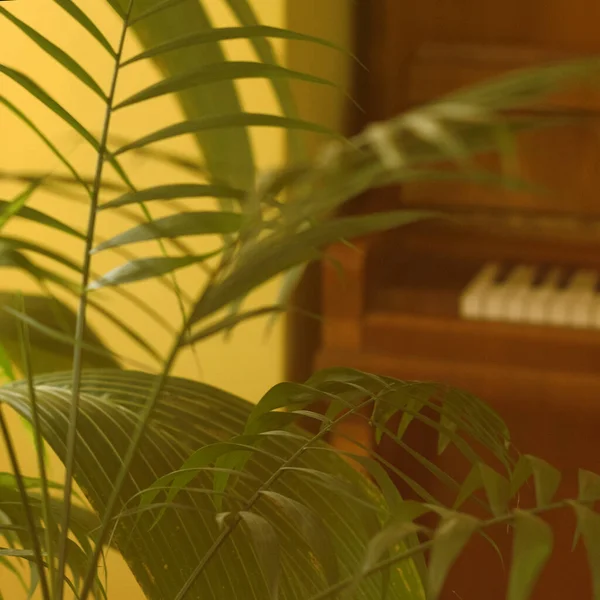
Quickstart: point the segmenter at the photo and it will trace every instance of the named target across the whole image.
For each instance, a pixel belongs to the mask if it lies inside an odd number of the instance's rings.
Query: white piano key
[[[529,295],[528,302],[523,317],[523,321],[533,324],[543,324],[547,322],[548,316],[549,304],[553,296],[556,292],[560,281],[561,271],[559,268],[552,268],[546,275],[539,285],[535,286]]]
[[[598,281],[598,274],[591,270],[580,270],[574,276],[568,287],[568,292],[571,299],[567,321],[567,324],[579,328],[590,328],[592,319],[592,309]]]
[[[481,319],[485,305],[487,296],[493,287],[500,268],[497,263],[488,263],[482,268],[462,292],[459,299],[459,314],[462,318],[474,320]]]
[[[488,295],[484,311],[484,318],[488,320],[497,321],[507,321],[507,307],[512,296],[523,282],[523,273],[519,267],[516,267],[511,270],[506,278],[501,282],[497,282],[491,291]]]
[[[506,283],[510,288],[507,292],[507,296],[503,311],[503,316],[502,320],[506,320],[510,322],[520,322],[525,320],[525,314],[529,299],[532,292],[536,274],[536,269],[531,266],[519,266],[514,271]]]
[[[595,329],[600,329],[600,293],[597,289],[591,302],[590,313],[590,319],[589,324],[590,328]]]
[[[565,286],[558,289],[551,295],[545,324],[556,326],[565,326],[569,324],[570,309],[574,299],[572,289],[574,274],[569,280]]]

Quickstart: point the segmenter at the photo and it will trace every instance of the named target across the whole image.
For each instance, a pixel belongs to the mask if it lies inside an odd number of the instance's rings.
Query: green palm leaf
[[[11,79],[52,111],[66,123],[93,147],[97,151],[102,151],[101,145],[98,141],[78,120],[47,92],[32,79],[27,75],[17,70],[5,65],[0,64],[0,72]],[[129,187],[133,187],[129,179],[117,161],[110,155],[108,155],[108,160],[122,179]]]
[[[0,14],[8,19],[18,27],[43,50],[52,57],[103,100],[107,100],[106,94],[90,74],[74,59],[49,40],[37,32],[21,20],[2,7],[0,7]]]
[[[83,239],[86,237],[81,233],[64,223],[43,212],[22,205],[14,215],[42,225],[48,226],[78,238]],[[2,215],[9,209],[11,202],[4,200],[0,200],[0,215]]]
[[[186,35],[212,31],[212,24],[202,2],[151,0],[141,0],[135,3],[135,10],[132,16],[132,29],[145,49],[150,49]],[[226,132],[201,132],[196,136],[207,167],[215,178],[246,189],[252,185],[255,177],[255,163],[248,132],[244,130],[230,130]],[[197,119],[221,113],[241,113],[242,109],[234,83],[230,81],[221,81],[207,86],[181,91],[177,97],[188,119]],[[225,56],[219,43],[213,42],[204,45],[201,53],[192,48],[182,49],[155,57],[154,61],[164,77],[180,76],[204,65],[225,63]],[[117,0],[121,8],[127,7],[127,0]],[[231,148],[237,149],[233,154]]]
[[[277,115],[248,113],[226,114],[208,117],[197,120],[190,120],[170,126],[125,145],[118,149],[114,154],[118,155],[134,149],[139,149],[149,144],[183,135],[216,129],[220,130],[241,127],[276,127],[291,131],[295,129],[309,131],[335,137],[341,137],[328,128],[312,122]]]
[[[415,211],[395,211],[397,212],[375,214],[362,217],[346,217],[320,223],[305,230],[283,238],[267,238],[251,249],[247,250],[238,268],[228,277],[219,283],[219,287],[210,288],[194,309],[193,322],[202,319],[245,295],[251,290],[279,273],[287,270],[298,264],[319,258],[318,250],[324,246],[335,242],[346,237],[350,238],[385,229],[389,229],[430,217],[431,213]]]
[[[0,565],[16,569],[20,566],[13,559],[24,559],[33,573],[35,569],[31,547],[31,539],[28,529],[24,510],[16,486],[15,478],[12,474],[0,472],[0,555],[13,560],[7,564],[0,560]],[[72,541],[70,545],[71,550],[69,564],[73,581],[71,585],[85,574],[86,556],[90,550],[94,532],[100,523],[97,516],[90,510],[77,503],[73,508],[73,517],[71,527]],[[37,478],[25,478],[25,482],[28,498],[40,537],[44,536],[47,526],[52,528],[51,538],[58,534],[53,525],[60,516],[62,509],[62,502],[52,496],[50,503],[50,512],[54,522],[49,524],[45,520],[41,492],[41,480]],[[102,581],[97,578],[92,595],[98,600],[106,597]],[[29,594],[33,594],[37,585],[37,578],[33,578],[31,587],[22,582]],[[63,489],[61,485],[49,482],[51,488],[55,490]]]
[[[119,518],[114,539],[149,598],[163,600],[179,590],[219,532],[213,501],[205,495],[183,490],[154,527],[156,511],[126,514],[133,505],[129,499],[161,477],[177,469],[194,449],[240,435],[253,406],[236,397],[206,385],[173,378],[168,380],[154,416],[119,498],[119,511],[126,515]],[[83,374],[81,405],[78,434],[85,442],[78,446],[75,476],[84,493],[101,516],[140,410],[153,385],[154,377],[140,373],[116,371],[88,371]],[[313,479],[297,471],[282,476],[272,491],[301,504],[321,518],[336,550],[341,577],[350,577],[368,540],[367,533],[354,525],[363,521],[360,503],[340,501],[334,488],[315,484]],[[248,595],[267,598],[267,585],[254,542],[241,530],[234,534],[192,589],[192,597],[246,599]],[[280,599],[307,598],[327,586],[325,575],[313,556],[306,536],[299,535],[290,519],[280,512],[275,503],[265,498],[253,511],[271,524],[281,541],[281,566]],[[35,388],[45,438],[59,456],[64,457],[71,378],[70,373],[38,377]],[[335,454],[317,452],[304,454],[295,465],[315,472],[334,473],[354,489],[355,495],[364,497],[384,511],[385,504],[373,486]],[[276,457],[291,453],[301,442],[289,437],[271,437],[263,447],[266,453],[253,457],[245,467],[247,473],[263,482],[281,462]],[[400,572],[392,571],[390,586],[398,599],[423,598],[421,582],[412,563],[407,562]],[[29,399],[25,383],[18,383],[0,388],[0,400],[24,415],[28,415]],[[371,577],[361,585],[361,598],[379,600],[381,582]],[[257,485],[252,478],[239,478],[235,489],[244,496]],[[196,487],[211,487],[210,479],[205,475],[198,477]],[[228,511],[237,506],[235,499],[226,498],[224,508]]]
[[[167,78],[123,100],[114,107],[116,110],[167,94],[184,91],[191,88],[227,81],[232,81],[238,79],[253,79],[257,78],[274,79],[296,79],[323,85],[334,86],[334,84],[328,80],[276,65],[242,61],[231,61],[220,64],[213,64],[204,66],[183,74]]]
[[[233,198],[243,199],[245,195],[244,191],[224,185],[202,184],[168,184],[125,194],[101,206],[100,209],[114,208],[144,202],[159,200],[165,200],[198,197]]]
[[[317,44],[341,51],[340,47],[325,39],[292,31],[286,29],[256,24],[258,25],[216,28],[209,31],[193,33],[153,47],[138,54],[122,63],[123,67],[141,60],[155,57],[168,52],[192,46],[237,39],[250,39],[256,47],[260,43],[261,53],[260,59],[266,62],[277,62],[274,53],[259,42],[259,38],[274,38],[298,40]]]
[[[239,213],[210,211],[185,212],[155,220],[151,223],[141,225],[127,231],[101,244],[94,249],[94,253],[107,249],[142,241],[165,238],[171,239],[183,236],[221,234],[232,234],[239,230],[242,222],[242,217]]]
[[[56,0],[56,4],[58,5],[74,19],[78,23],[90,33],[107,51],[113,58],[116,56],[116,51],[104,35],[87,15],[84,11],[79,8],[72,0]]]
[[[72,164],[53,142],[42,132],[28,116],[13,103],[6,98],[0,96],[0,102],[23,122],[27,125],[27,126],[50,150],[67,169],[73,175],[74,181],[82,185],[84,189],[88,189],[86,182],[85,183]],[[41,177],[40,184],[41,186]]]
[[[201,263],[217,255],[221,251],[217,251],[195,256],[173,257],[151,257],[134,260],[116,268],[90,284],[88,290],[95,290],[109,286],[117,286],[128,283],[150,279],[162,275],[167,274],[191,265]]]

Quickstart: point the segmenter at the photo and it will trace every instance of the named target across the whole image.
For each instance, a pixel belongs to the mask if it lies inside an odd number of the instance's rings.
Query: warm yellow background
[[[209,341],[200,348],[196,359],[190,353],[178,360],[175,374],[206,380],[254,401],[282,376],[283,323],[279,323],[267,339],[263,320],[239,327],[229,343],[220,338]],[[2,62],[28,73],[56,97],[90,130],[96,132],[100,129],[103,108],[98,99],[34,45],[10,23],[0,17],[0,43]],[[110,78],[111,66],[107,56],[89,36],[50,1],[33,0],[6,5],[11,11],[73,55],[104,84]],[[320,35],[342,43],[348,44],[350,0],[254,0],[253,5],[264,23],[275,26],[285,26]],[[59,172],[56,158],[16,119],[0,105],[0,170]],[[6,78],[0,79],[0,91],[24,110],[84,173],[92,174],[94,156],[61,121]],[[114,131],[131,138],[174,122],[182,118],[172,97],[149,102],[115,117]],[[287,56],[293,68],[306,68],[315,74],[344,81],[348,70],[348,58],[303,44],[295,44],[289,48],[278,42],[276,47],[284,61]],[[298,86],[297,90],[303,115],[339,128],[343,99],[341,95],[313,87]],[[181,180],[186,177],[172,168],[135,158],[128,158],[125,162],[136,182],[146,186]],[[142,329],[164,353],[170,337],[130,306],[109,293],[100,297],[123,316],[131,326]],[[264,168],[280,165],[285,155],[283,134],[272,129],[252,132],[259,164]],[[86,205],[49,193],[40,193],[33,204],[70,223],[83,225]],[[109,594],[110,600],[142,598],[137,585],[119,558],[111,557]],[[277,110],[269,85],[254,80],[241,83],[244,105],[248,110],[264,112]],[[28,224],[26,229],[15,221],[10,233],[36,238],[66,254],[82,252],[79,247],[66,238]],[[153,283],[132,286],[165,315],[173,315],[173,325],[178,323],[177,305],[167,291]],[[156,80],[157,74],[151,64],[138,63],[120,82],[118,95],[123,96]],[[121,354],[148,363],[148,358],[124,336],[106,323],[98,323],[102,337]],[[102,30],[117,35],[118,23],[104,1],[87,1],[79,3]],[[15,273],[3,269],[0,273],[0,289],[36,290],[30,281]],[[205,2],[217,25],[226,26],[235,23],[222,0]],[[131,224],[123,218],[104,213],[99,223],[99,234],[113,234]],[[249,301],[249,305],[267,304],[275,299],[278,285],[276,281],[259,290]],[[226,46],[229,57],[240,60],[251,60],[253,55],[248,43],[230,42]],[[190,269],[180,277],[183,287],[190,293],[198,287],[201,277],[198,270]],[[6,598],[18,600],[24,596],[20,588],[7,586],[8,576],[0,572],[0,589]],[[19,437],[24,467],[30,471],[34,468],[33,455],[27,448],[29,440],[20,433]],[[101,256],[93,266],[102,273],[122,261],[117,256]],[[179,139],[165,148],[193,155],[195,148],[191,141]],[[23,187],[0,180],[0,198],[9,198]],[[137,250],[142,254],[157,253],[153,246],[141,245]],[[136,46],[131,39],[127,46],[127,55],[136,52]],[[8,469],[4,456],[0,454],[0,470]],[[152,206],[154,216],[165,214],[163,209]],[[60,476],[60,468],[54,467],[53,475]]]

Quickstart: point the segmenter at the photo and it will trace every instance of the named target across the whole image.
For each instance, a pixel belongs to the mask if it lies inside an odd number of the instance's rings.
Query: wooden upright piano
[[[322,339],[315,361],[315,367],[347,366],[404,379],[436,380],[464,388],[490,403],[507,422],[518,450],[542,457],[566,473],[559,494],[576,495],[576,475],[578,466],[600,473],[600,128],[598,95],[578,92],[554,97],[531,110],[555,114],[588,115],[566,126],[527,134],[518,142],[519,176],[543,186],[544,190],[511,191],[462,183],[421,183],[376,191],[359,200],[352,210],[400,207],[438,208],[459,218],[421,223],[362,241],[358,249],[341,245],[331,251],[347,272],[343,278],[330,261],[323,264]],[[428,101],[460,87],[515,69],[579,55],[600,54],[600,3],[596,0],[363,0],[357,3],[358,54],[368,69],[356,71],[356,95],[365,112],[354,126],[390,117],[411,106]],[[568,513],[558,513],[550,519],[555,531],[555,552],[533,596],[545,600],[586,600],[593,597],[583,549],[570,552],[575,519]],[[450,576],[445,598],[459,600],[499,600],[505,597],[506,573],[492,548],[484,541],[475,539]],[[439,487],[433,477],[385,441],[378,451],[431,489]],[[423,453],[436,458],[435,437],[415,424],[411,442]],[[456,474],[466,467],[451,450],[435,460],[444,468]],[[362,420],[348,425],[364,443],[375,445],[370,432]],[[510,538],[505,530],[494,536],[506,557],[510,557]],[[495,157],[484,156],[481,164],[493,169]]]

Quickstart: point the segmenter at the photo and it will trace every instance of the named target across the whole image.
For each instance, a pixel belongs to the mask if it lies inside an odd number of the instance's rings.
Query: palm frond
[[[155,220],[151,223],[141,225],[120,234],[102,243],[93,250],[94,253],[104,250],[137,242],[166,238],[168,239],[186,236],[199,235],[233,234],[240,229],[242,222],[242,216],[238,213],[219,211],[202,211],[200,212],[185,212]]]
[[[196,197],[204,198],[208,197],[215,198],[228,198],[243,199],[246,194],[244,191],[224,185],[202,184],[190,184],[183,183],[179,184],[171,184],[149,188],[123,195],[101,206],[101,209],[120,207],[130,204],[134,204],[158,200],[167,200]]]
[[[151,0],[142,7],[138,7],[132,16],[132,28],[145,49],[150,49],[186,35],[196,34],[212,30],[212,24],[203,2],[164,2],[160,0]],[[209,171],[215,176],[235,186],[246,188],[252,187],[255,175],[255,159],[248,133],[245,129],[233,129],[223,132],[201,132],[196,136]],[[243,112],[238,93],[232,81],[223,80],[208,86],[187,89],[178,94],[178,100],[188,119],[196,119],[225,112],[233,114]],[[163,77],[183,75],[205,65],[227,64],[222,46],[217,42],[205,43],[200,54],[193,47],[159,55],[152,59],[161,71]],[[126,5],[125,0],[118,0],[121,7]],[[237,148],[233,155],[230,148]]]
[[[217,250],[206,254],[192,256],[174,257],[149,257],[141,259],[136,259],[118,267],[89,284],[88,288],[90,291],[99,289],[108,286],[118,286],[127,283],[141,281],[163,275],[172,273],[179,269],[203,262],[219,254],[221,250]]]
[[[239,79],[297,79],[317,84],[330,86],[334,85],[331,81],[318,77],[276,65],[265,64],[249,61],[231,61],[220,64],[211,64],[180,75],[175,75],[138,92],[117,104],[113,109],[118,110],[126,107],[171,93],[184,91],[191,88],[226,81],[233,81]]]
[[[3,567],[7,567],[17,575],[29,594],[33,594],[38,584],[38,576],[32,578],[33,587],[28,586],[23,577],[22,564],[32,572],[37,569],[32,560],[32,540],[27,526],[24,508],[19,496],[14,474],[0,472],[0,545],[11,551],[3,554],[9,560],[0,562]],[[77,503],[73,508],[70,547],[72,551],[68,566],[69,576],[68,586],[75,586],[74,582],[81,578],[85,572],[85,557],[89,553],[95,531],[99,523],[97,515]],[[50,512],[45,511],[42,496],[42,483],[41,478],[23,478],[36,527],[36,534],[39,539],[45,539],[48,534],[56,543],[57,537],[56,522],[61,518],[62,504],[56,495],[51,495],[49,503]],[[98,579],[94,586],[93,597],[98,600],[105,600],[106,596],[102,581]],[[50,490],[55,494],[62,489],[62,485],[49,481]]]
[[[107,51],[113,58],[117,55],[115,50],[105,36],[100,30],[86,14],[83,10],[82,10],[71,0],[56,0],[56,4],[60,6],[63,10],[73,18],[75,22],[88,31],[92,37],[96,39]]]
[[[352,589],[364,598],[379,598],[383,585],[392,598],[425,597],[413,559],[429,550],[431,554],[426,580],[431,598],[439,595],[452,564],[470,538],[501,522],[514,529],[515,549],[510,583],[515,598],[526,598],[551,550],[548,528],[537,515],[571,505],[579,516],[579,529],[594,557],[597,515],[589,507],[600,495],[600,476],[581,472],[579,499],[554,501],[550,496],[556,480],[539,459],[528,458],[529,477],[524,477],[520,464],[509,470],[505,484],[497,485],[502,476],[483,464],[476,464],[480,484],[486,490],[490,516],[483,520],[433,502],[402,501],[384,470],[378,472],[379,457],[357,457],[375,479],[381,492],[342,460],[340,453],[318,441],[332,425],[347,415],[348,388],[360,392],[369,403],[403,389],[430,388],[429,384],[413,384],[383,379],[349,370],[317,374],[312,385],[282,384],[268,393],[256,407],[212,387],[173,378],[166,382],[151,425],[121,491],[115,527],[115,540],[152,599],[178,589],[201,593],[218,585],[232,598],[244,597],[251,589],[267,598],[277,583],[280,598],[304,597],[321,600]],[[87,442],[78,455],[76,477],[91,502],[101,515],[131,430],[153,384],[153,377],[139,373],[116,371],[89,371],[83,375],[80,432]],[[35,384],[44,435],[59,455],[64,451],[65,413],[70,392],[69,374],[39,377]],[[319,417],[322,427],[317,435],[307,434],[293,426],[294,416],[311,414],[304,407],[325,395],[340,399],[337,413]],[[541,495],[533,508],[508,505],[508,481],[521,487],[537,474]],[[16,383],[0,389],[0,400],[27,416],[30,402],[26,384]],[[424,514],[434,512],[440,519],[432,532],[415,522]],[[154,565],[177,565],[176,574],[162,570],[147,571]],[[474,429],[460,429],[465,424],[458,417],[455,430],[468,438]],[[479,485],[465,484],[458,495],[473,495]],[[186,531],[176,544],[164,543],[174,531]],[[482,432],[489,426],[487,407],[480,414]],[[274,563],[275,542],[281,555]],[[504,427],[498,426],[497,435],[504,436]],[[418,541],[416,534],[425,534],[425,541]]]
[[[40,34],[34,29],[8,11],[8,10],[0,6],[0,14],[9,20],[28,36],[31,40],[72,74],[81,82],[99,96],[101,100],[107,101],[107,97],[105,93],[95,80],[77,61],[62,50],[51,41]]]
[[[135,514],[126,512],[134,506],[130,500],[159,478],[177,470],[194,449],[241,435],[253,405],[213,387],[180,379],[168,379],[151,422],[120,493],[114,539],[150,598],[164,598],[181,588],[219,532],[214,502],[209,495],[183,490],[164,512],[164,516],[152,527],[164,505]],[[87,443],[79,445],[76,462],[76,480],[102,518],[134,426],[156,378],[140,373],[103,370],[83,372],[79,434]],[[303,505],[323,519],[335,548],[341,577],[350,576],[368,538],[368,531],[376,531],[377,514],[385,512],[385,504],[373,486],[336,454],[315,452],[303,454],[294,465],[309,471],[290,471],[271,490]],[[327,584],[327,578],[305,537],[299,536],[286,513],[267,497],[260,501],[260,515],[271,523],[281,539],[298,539],[296,544],[281,544],[280,598],[308,597]],[[233,535],[230,549],[211,564],[206,573],[193,587],[193,594],[210,593],[217,588],[226,592],[228,598],[246,598],[249,592],[266,598],[265,582],[253,543],[241,532]],[[71,387],[70,374],[57,374],[37,378],[35,387],[42,417],[42,430],[45,438],[61,458],[65,453],[66,419]],[[281,464],[281,458],[294,453],[303,440],[287,436],[265,436],[264,453],[249,460],[243,470],[251,477],[236,477],[235,491],[246,497],[256,489],[257,481],[265,481]],[[27,414],[29,402],[26,386],[22,383],[1,388],[0,399],[22,414]],[[372,508],[356,503],[340,506],[334,485],[315,482],[314,472],[328,474]],[[393,590],[404,590],[399,597],[414,598],[406,589],[402,577],[418,593],[420,586],[418,576],[411,566],[401,574],[392,575]],[[379,598],[380,583],[373,580],[361,586],[366,598]],[[193,488],[211,488],[210,470],[196,478]],[[222,513],[240,506],[233,495],[224,500]],[[358,528],[352,523],[371,523],[369,528]],[[166,543],[176,535],[178,544]]]
[[[277,63],[275,55],[271,50],[261,44],[259,40],[266,38],[273,38],[290,39],[309,42],[327,47],[343,52],[344,50],[329,40],[276,27],[256,24],[252,25],[232,27],[214,28],[208,31],[189,34],[146,50],[123,62],[122,68],[137,61],[155,57],[165,53],[184,48],[228,40],[241,39],[251,39],[256,47],[260,43],[262,51],[260,57],[263,62]],[[250,20],[256,21],[256,17],[251,16]]]
[[[312,122],[299,119],[270,114],[254,113],[242,113],[240,114],[224,114],[192,121],[187,121],[167,127],[123,146],[113,154],[118,155],[132,150],[138,150],[150,144],[162,141],[183,135],[205,131],[218,130],[222,131],[231,128],[264,127],[280,128],[287,131],[300,130],[309,131],[332,137],[340,138],[340,135],[328,128]]]

